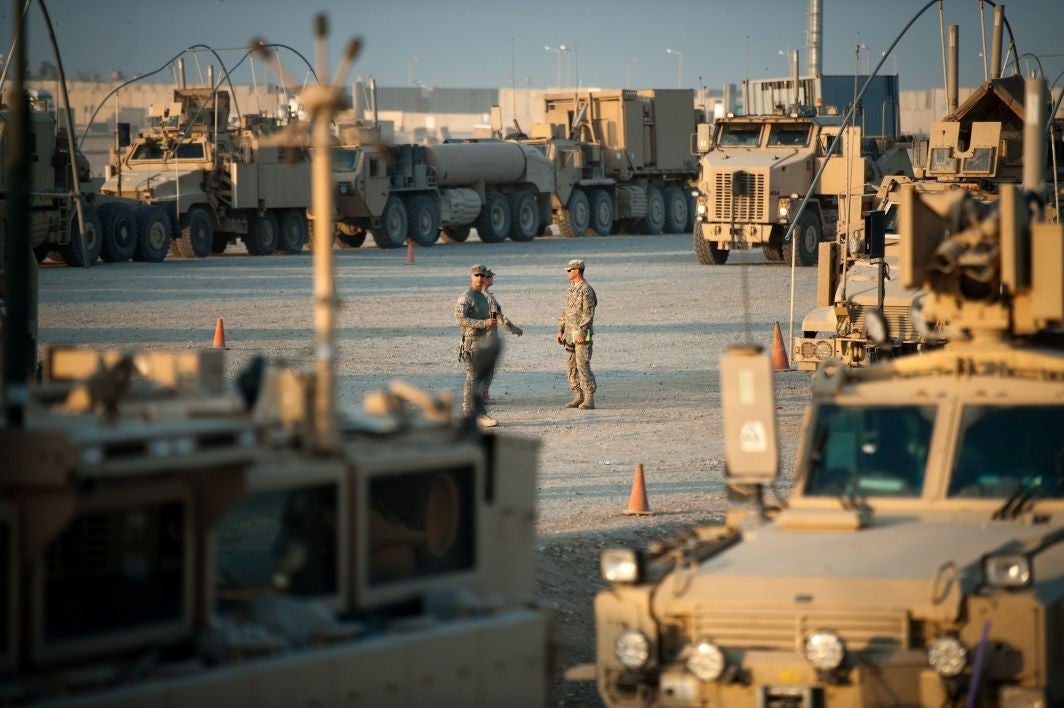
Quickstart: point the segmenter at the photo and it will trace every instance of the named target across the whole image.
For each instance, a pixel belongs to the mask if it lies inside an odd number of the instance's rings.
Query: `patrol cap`
[[[577,269],[584,270],[585,266],[585,262],[580,259],[571,259],[566,265],[566,271]]]
[[[495,275],[492,271],[485,266],[481,264],[476,264],[471,267],[470,272],[471,275],[481,275],[489,277]]]

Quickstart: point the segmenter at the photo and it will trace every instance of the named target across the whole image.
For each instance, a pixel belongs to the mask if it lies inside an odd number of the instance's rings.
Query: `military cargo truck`
[[[1024,188],[1002,184],[998,203],[980,206],[966,192],[922,196],[910,185],[901,190],[901,285],[924,290],[921,318],[950,336],[950,348],[854,370],[832,358],[817,371],[801,436],[794,486],[785,504],[767,508],[761,501],[762,488],[774,480],[778,466],[770,357],[752,348],[737,348],[723,356],[721,368],[727,456],[726,481],[737,497],[753,499],[753,507],[731,509],[723,525],[698,528],[681,540],[645,550],[611,549],[602,554],[602,574],[612,585],[595,599],[598,656],[593,675],[608,706],[1057,705],[1064,701],[1064,649],[1060,645],[1064,584],[1064,445],[1058,433],[1064,426],[1064,226],[1044,222],[1041,159],[1026,140]]]
[[[588,233],[603,235],[625,231],[639,231],[653,234],[682,232],[690,228],[690,183],[697,175],[697,163],[690,149],[690,138],[697,124],[693,90],[608,90],[549,93],[545,95],[545,123],[533,125],[529,136],[518,138],[522,144],[535,146],[553,163],[558,182],[552,198],[553,215],[562,236],[578,237]]]
[[[139,252],[144,260],[161,261],[170,252],[186,257],[202,257],[223,252],[228,244],[240,239],[252,255],[269,255],[279,250],[295,254],[302,250],[308,238],[306,211],[310,204],[310,164],[303,148],[280,148],[270,136],[280,127],[276,119],[250,115],[241,117],[239,128],[229,129],[230,99],[228,91],[189,87],[174,89],[174,101],[169,107],[151,107],[151,128],[137,135],[121,155],[112,155],[101,194],[131,198],[148,207],[138,212]]]
[[[94,192],[100,183],[92,181],[88,161],[78,151],[72,164],[66,127],[58,128],[52,98],[48,91],[30,90],[31,169],[34,188],[31,199],[30,237],[34,255],[40,263],[53,251],[69,266],[90,266],[101,258],[109,262],[125,261],[134,256],[137,242],[134,215],[134,204],[102,203]],[[4,109],[0,114],[0,157],[6,158],[9,147],[8,112]],[[0,175],[0,215],[6,206],[7,179]]]
[[[377,127],[357,126],[343,131],[342,144],[333,150],[333,171],[337,186],[337,238],[346,246],[359,247],[369,231],[379,248],[396,248],[408,241],[421,246],[432,246],[442,234],[450,241],[465,241],[474,226],[482,242],[498,242],[504,240],[527,241],[544,232],[551,221],[551,197],[555,188],[555,176],[550,162],[534,148],[514,143],[494,141],[467,141],[430,145],[382,145]]]

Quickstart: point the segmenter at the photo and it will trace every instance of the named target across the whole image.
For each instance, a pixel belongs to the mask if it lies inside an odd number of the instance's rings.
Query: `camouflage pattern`
[[[571,282],[566,292],[565,304],[562,315],[562,333],[567,354],[567,377],[571,389],[594,393],[597,389],[596,379],[590,368],[593,346],[593,323],[597,299],[594,289],[585,281]],[[578,331],[582,333],[584,343],[577,345],[574,338]]]
[[[488,298],[480,291],[470,288],[461,295],[456,303],[454,317],[462,332],[462,340],[459,352],[459,359],[464,365],[466,376],[463,392],[463,414],[467,416],[485,413],[482,402],[479,410],[475,410],[474,392],[478,391],[482,393],[485,387],[484,378],[478,380],[476,374],[479,354],[487,343],[487,335],[494,330],[485,325],[490,316],[490,308]]]

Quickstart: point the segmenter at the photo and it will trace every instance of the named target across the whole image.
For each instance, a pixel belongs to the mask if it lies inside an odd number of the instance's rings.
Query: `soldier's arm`
[[[593,322],[597,300],[593,291],[589,288],[584,288],[581,293],[580,321],[578,326],[581,331],[585,331],[590,328]]]
[[[456,303],[454,315],[456,321],[458,325],[464,328],[484,329],[487,328],[486,320],[472,319],[469,315],[473,304],[467,296],[463,294]]]

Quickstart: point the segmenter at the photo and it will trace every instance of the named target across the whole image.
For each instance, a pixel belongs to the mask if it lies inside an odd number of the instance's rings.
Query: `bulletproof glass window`
[[[958,447],[953,463],[948,494],[952,497],[969,498],[1006,498],[1017,493],[1030,493],[1033,498],[1064,499],[1064,435],[1064,406],[965,406],[962,416]]]
[[[957,170],[957,160],[953,155],[953,149],[948,147],[939,147],[931,150],[929,171],[933,173],[955,173]]]
[[[758,124],[735,124],[729,123],[721,126],[717,146],[722,147],[757,147],[760,143],[760,138],[762,130],[762,126]]]
[[[475,569],[476,511],[474,502],[475,468],[469,464],[448,469],[382,475],[369,480],[369,501],[370,515],[367,553],[369,564],[368,584],[372,586],[471,571]]]
[[[781,124],[771,126],[768,141],[768,146],[782,146],[803,147],[807,146],[809,141],[810,127],[807,125],[785,125]]]
[[[355,171],[360,151],[351,149],[334,149],[332,153],[332,167],[334,172],[346,172]]]
[[[175,153],[176,159],[202,160],[205,156],[204,144],[200,143],[180,143],[176,148]]]
[[[990,174],[993,170],[995,148],[985,147],[987,148],[976,148],[972,150],[972,155],[963,159],[963,171],[967,173],[983,173]]]
[[[309,597],[333,596],[338,593],[339,540],[338,535],[338,484],[326,482],[302,487],[262,491],[246,495],[217,526],[215,536],[216,595],[219,611],[233,610],[260,593],[274,591]]]
[[[186,554],[188,542],[186,508],[179,500],[154,505],[86,512],[76,517],[46,549],[42,582],[43,592],[43,637],[46,642],[93,638],[98,635],[182,620],[185,600]]]
[[[815,414],[813,440],[805,492],[807,496],[914,497],[921,495],[935,413],[934,406],[856,406],[820,405]]]
[[[139,144],[135,146],[129,159],[132,161],[163,160],[164,156],[164,152],[162,144],[154,141],[147,141]]]

